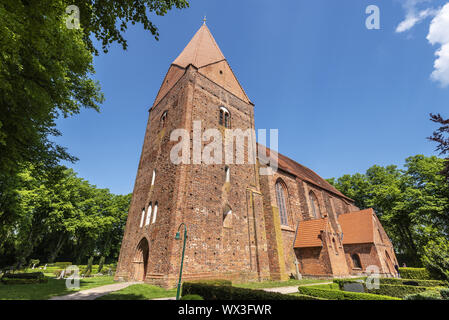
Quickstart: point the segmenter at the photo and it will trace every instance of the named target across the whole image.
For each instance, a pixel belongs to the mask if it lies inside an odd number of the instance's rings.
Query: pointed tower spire
[[[204,23],[181,53],[175,60],[173,64],[180,66],[184,68],[188,65],[191,64],[198,68],[214,63],[224,60],[226,59],[215,41],[206,24]]]
[[[155,106],[177,81],[183,74],[186,68],[191,65],[198,69],[198,72],[224,88],[249,104],[250,101],[234,74],[206,24],[206,17],[204,17],[203,24],[180,54],[173,62],[165,78],[154,103]]]

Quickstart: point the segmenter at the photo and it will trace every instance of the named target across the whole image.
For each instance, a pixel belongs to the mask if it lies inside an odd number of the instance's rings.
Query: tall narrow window
[[[158,202],[155,202],[155,204],[153,214],[153,218],[152,223],[155,223],[156,221],[157,214],[158,208]]]
[[[152,209],[152,202],[150,202],[147,210],[147,214],[146,218],[145,225],[149,225],[151,217]]]
[[[320,210],[319,207],[318,200],[315,194],[311,191],[309,194],[310,203],[312,211],[313,217],[316,218],[320,218],[321,216]]]
[[[164,111],[161,117],[161,123],[162,127],[164,127],[166,123],[167,113],[167,111]]]
[[[153,186],[155,182],[156,172],[154,169],[153,171],[151,183],[151,186]]]
[[[228,228],[232,228],[232,210],[229,205],[226,205],[223,211],[223,227]]]
[[[143,227],[143,225],[145,217],[145,208],[143,208],[142,211],[140,225],[140,227]]]
[[[288,216],[286,203],[285,194],[285,189],[286,189],[284,185],[281,181],[277,181],[275,187],[276,191],[276,195],[279,212],[281,223],[281,225],[288,225]]]
[[[230,169],[227,165],[225,168],[225,182],[230,182]]]
[[[230,114],[228,110],[225,107],[221,106],[219,112],[219,124],[225,126],[226,128],[230,128]]]

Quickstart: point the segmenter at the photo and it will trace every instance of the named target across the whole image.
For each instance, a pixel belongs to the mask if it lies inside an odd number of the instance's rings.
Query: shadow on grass
[[[66,279],[60,279],[48,278],[48,283],[30,284],[22,284],[6,285],[0,282],[0,300],[46,300],[52,297],[65,295],[82,290],[114,283],[112,276],[107,276],[103,277],[95,277],[83,279],[80,280],[80,289],[76,290],[66,288]]]
[[[176,296],[176,289],[169,289],[167,290],[163,288],[152,285],[146,284],[136,284],[127,287],[123,289],[116,291],[101,297],[97,298],[97,300],[147,300],[159,298],[165,298],[172,297]]]

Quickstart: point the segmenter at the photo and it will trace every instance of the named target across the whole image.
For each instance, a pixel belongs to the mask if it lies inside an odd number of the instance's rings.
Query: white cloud
[[[409,30],[418,23],[430,16],[431,16],[435,15],[437,11],[433,9],[428,9],[422,10],[418,13],[413,9],[414,10],[409,10],[406,15],[406,18],[397,26],[396,31],[398,33],[404,32]]]
[[[439,50],[437,50],[435,54],[437,57],[434,64],[434,70],[431,75],[432,80],[439,82],[443,87],[449,86],[449,3],[446,3],[438,12],[431,22],[429,29],[429,32],[427,36],[427,40],[433,45],[439,44],[441,46]]]

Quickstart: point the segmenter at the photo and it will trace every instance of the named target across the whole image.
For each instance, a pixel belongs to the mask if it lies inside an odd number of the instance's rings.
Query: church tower
[[[116,274],[116,279],[139,280],[168,287],[176,286],[181,260],[182,242],[174,239],[180,223],[185,223],[188,232],[183,271],[183,280],[227,278],[233,280],[264,280],[270,278],[270,273],[263,204],[257,164],[225,164],[224,149],[222,162],[207,164],[193,161],[198,148],[193,143],[195,132],[201,134],[208,129],[217,129],[225,140],[228,129],[254,130],[254,106],[247,96],[207,27],[204,23],[178,57],[171,64],[149,113],[148,121]],[[170,157],[173,147],[180,142],[170,139],[172,132],[177,129],[186,129],[190,143],[190,163],[174,164]],[[201,150],[211,142],[203,137],[201,141]],[[245,147],[249,142],[245,139]]]

